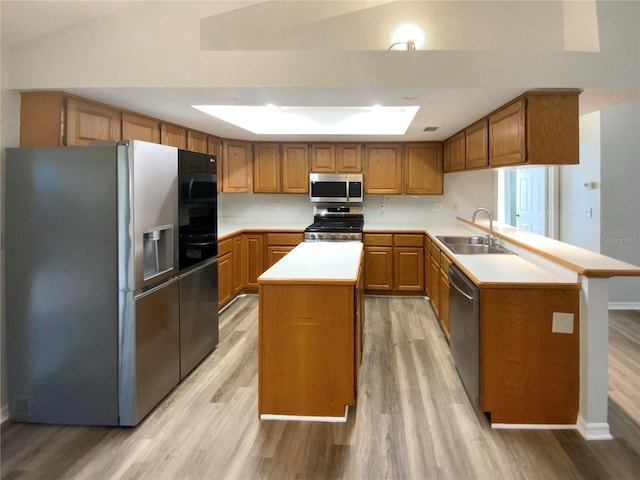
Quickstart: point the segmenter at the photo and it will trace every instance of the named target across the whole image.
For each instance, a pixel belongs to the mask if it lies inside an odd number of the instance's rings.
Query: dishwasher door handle
[[[461,289],[459,285],[458,286],[454,280],[455,276],[450,276],[449,279],[450,284],[454,287],[456,291],[457,291],[465,298],[471,303],[474,299],[474,297],[468,294]]]

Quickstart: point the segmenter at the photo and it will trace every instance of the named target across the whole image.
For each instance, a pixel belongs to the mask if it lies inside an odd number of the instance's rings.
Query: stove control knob
[[[322,233],[318,233],[318,239],[322,239],[323,238],[323,234]]]
[[[315,240],[316,236],[314,233],[311,233],[310,235],[310,239],[313,240]]]
[[[351,235],[351,239],[355,239],[356,237],[356,236],[353,232]]]
[[[348,235],[347,234],[343,234],[342,238],[346,240],[348,237]]]
[[[335,234],[331,234],[331,237],[334,241],[336,238],[336,234],[334,233]]]

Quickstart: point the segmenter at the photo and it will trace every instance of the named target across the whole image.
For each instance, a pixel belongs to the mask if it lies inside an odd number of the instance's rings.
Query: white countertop
[[[363,243],[359,242],[302,242],[289,253],[257,278],[259,283],[272,282],[280,282],[292,280],[299,282],[318,281],[324,283],[356,283],[363,249]]]

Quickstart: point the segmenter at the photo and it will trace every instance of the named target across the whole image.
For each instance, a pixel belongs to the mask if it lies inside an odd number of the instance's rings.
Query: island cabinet
[[[297,246],[297,245],[303,241],[304,233],[283,233],[278,232],[274,233],[267,233],[267,255],[265,268],[269,268]]]
[[[222,163],[222,182],[221,193],[252,193],[253,189],[253,154],[252,145],[250,142],[235,140],[225,140],[222,141],[223,148]]]
[[[362,144],[344,143],[315,143],[311,145],[310,153],[311,157],[311,172],[316,173],[358,173],[362,172]]]
[[[357,375],[361,352],[363,306],[360,287],[362,256],[362,245],[358,242],[307,242],[301,244],[259,278],[258,413],[262,419],[276,418],[298,420],[302,417],[326,417],[346,419],[347,407],[356,403]]]
[[[420,294],[424,293],[423,244],[423,234],[364,233],[364,265],[365,272],[364,289],[370,293],[377,293]]]
[[[496,166],[525,164],[543,164],[547,165],[574,164],[579,163],[579,117],[577,92],[555,92],[551,93],[543,92],[531,92],[491,114],[488,119],[489,165]]]
[[[218,242],[218,308],[220,309],[228,303],[235,297],[236,293],[234,289],[233,279],[234,273],[233,242],[233,238],[228,238]]]
[[[576,425],[579,403],[580,362],[579,339],[579,317],[580,291],[576,288],[528,287],[514,285],[503,288],[480,288],[479,344],[480,408],[489,414],[492,423],[517,424],[553,424]],[[569,328],[554,328],[554,317],[557,313],[570,317]]]

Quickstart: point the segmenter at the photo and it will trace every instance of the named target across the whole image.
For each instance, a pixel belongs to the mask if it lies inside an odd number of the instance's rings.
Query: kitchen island
[[[362,347],[363,292],[362,285],[362,263],[363,245],[359,242],[307,242],[300,244],[258,278],[259,290],[259,414],[261,419],[277,419],[331,421],[346,421],[348,406],[355,403],[359,363]]]

